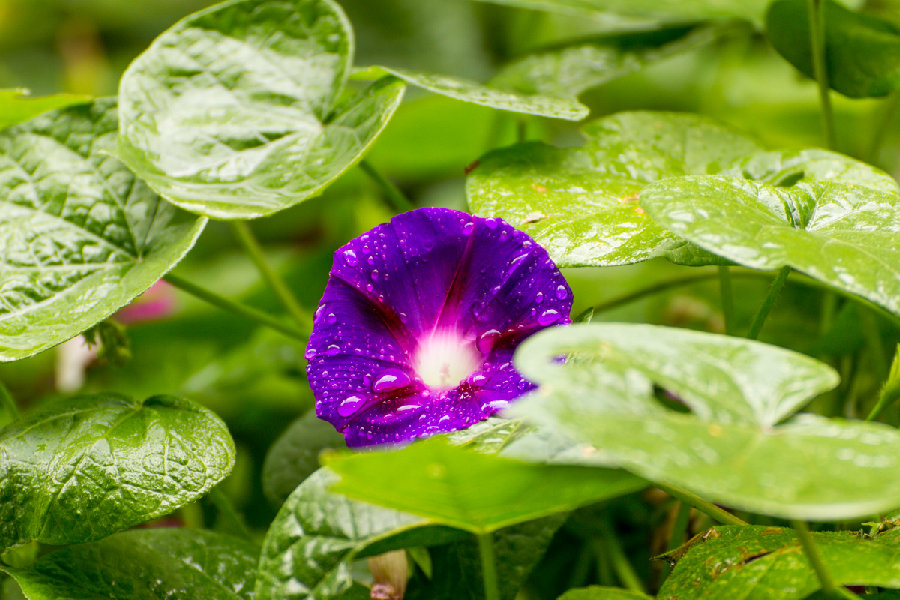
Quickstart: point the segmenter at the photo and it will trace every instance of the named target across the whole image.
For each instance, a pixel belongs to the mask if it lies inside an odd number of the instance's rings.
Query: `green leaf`
[[[58,94],[46,96],[30,97],[28,90],[12,89],[0,89],[0,129],[4,129],[10,126],[30,119],[40,114],[74,104],[91,101],[88,96],[69,94]]]
[[[892,427],[856,421],[831,420],[804,414],[784,424],[774,425],[810,397],[834,386],[838,378],[831,368],[810,358],[772,346],[731,337],[647,325],[585,324],[547,330],[529,338],[518,350],[516,362],[519,372],[542,387],[510,408],[511,415],[525,417],[536,426],[593,446],[583,461],[573,454],[567,457],[570,462],[600,462],[622,466],[647,479],[684,487],[711,501],[759,513],[794,519],[846,519],[872,514],[900,506],[900,483],[890,475],[900,467],[900,434]],[[671,410],[654,400],[651,383],[674,393],[693,413]],[[570,355],[567,364],[558,363],[557,356]]]
[[[572,93],[553,94],[516,92],[489,84],[483,85],[476,82],[451,76],[416,72],[395,68],[379,67],[377,68],[398,77],[408,83],[435,93],[462,101],[501,110],[575,121],[583,120],[589,114],[589,109],[575,99]]]
[[[319,468],[319,454],[322,450],[346,448],[343,436],[330,424],[318,418],[313,410],[294,421],[288,428],[274,443],[267,454],[263,465],[262,480],[263,489],[268,497],[280,503],[284,501],[298,485]]]
[[[120,84],[121,130],[118,152],[123,160],[154,189],[174,203],[196,213],[220,219],[246,219],[274,213],[314,195],[357,162],[386,125],[401,99],[405,84],[389,76],[339,103],[352,60],[353,34],[341,8],[331,0],[230,0],[185,18],[163,34],[126,71]]]
[[[181,213],[160,199],[108,153],[115,145],[117,122],[114,100],[102,100],[55,111],[0,132],[0,345],[0,360],[8,361],[26,357],[65,341],[98,323],[150,287],[182,258],[195,242],[206,222]]]
[[[29,569],[16,569],[0,566],[15,579],[29,600],[168,600],[174,598],[205,598],[221,600],[250,600],[256,577],[257,548],[243,540],[208,531],[169,528],[138,530],[123,532],[97,542],[76,545],[61,549],[44,556]]]
[[[321,469],[308,478],[295,490],[284,504],[267,532],[260,560],[256,600],[327,600],[331,598],[368,598],[368,590],[354,581],[350,569],[350,562],[359,558],[401,548],[442,543],[459,538],[461,533],[411,515],[350,500],[327,490],[339,478],[327,469]]]
[[[55,544],[82,542],[99,538],[168,513],[199,498],[227,476],[234,463],[235,449],[225,424],[210,411],[190,401],[170,396],[155,396],[139,402],[118,394],[106,394],[60,399],[30,413],[0,431],[0,549],[31,540]]]
[[[900,195],[875,188],[833,181],[802,182],[790,187],[776,187],[735,178],[711,177],[687,177],[660,182],[648,187],[642,193],[642,204],[655,220],[676,234],[710,251],[748,267],[767,270],[789,266],[838,289],[861,296],[895,313],[900,311]]]
[[[675,552],[686,552],[660,590],[659,597],[724,598],[745,597],[752,588],[752,598],[777,600],[802,599],[820,588],[819,581],[802,550],[798,539],[792,530],[774,527],[715,527]],[[825,568],[837,584],[843,584],[900,587],[900,537],[893,531],[873,538],[862,537],[848,532],[813,533],[812,538],[821,555]]]
[[[431,438],[395,451],[378,451],[362,454],[341,454],[323,457],[325,464],[342,478],[332,490],[362,500],[427,517],[433,521],[478,534],[576,508],[582,505],[642,489],[644,482],[618,470],[589,470],[579,467],[529,464],[493,455],[476,453],[452,445],[442,438]]]
[[[677,252],[684,252],[684,243],[650,219],[643,208],[642,189],[651,182],[680,175],[715,173],[743,156],[761,150],[756,143],[707,119],[693,115],[672,113],[625,112],[591,122],[583,128],[589,144],[580,148],[561,149],[540,143],[525,143],[494,151],[481,158],[467,180],[467,198],[472,211],[481,216],[502,218],[531,236],[546,249],[559,266],[602,266],[632,263],[663,255],[677,259]],[[692,257],[698,262],[716,262],[715,257]],[[694,262],[685,254],[680,260]]]
[[[464,429],[446,434],[448,441],[459,446],[482,453],[499,454],[508,446],[527,434],[532,428],[519,420],[508,419],[494,416]]]
[[[743,18],[756,22],[761,22],[769,0],[482,0],[488,2],[525,8],[565,12],[577,14],[591,12],[638,17],[654,17],[675,21],[698,21],[719,18]]]
[[[503,68],[489,83],[493,86],[526,94],[538,94],[561,97],[575,97],[589,89],[638,70],[657,61],[710,43],[723,33],[721,28],[712,26],[688,26],[678,25],[644,31],[617,33],[572,41],[551,49],[541,50],[514,61]]]
[[[618,588],[594,586],[584,588],[572,589],[561,596],[558,600],[650,600],[651,597],[639,592],[634,592]]]
[[[849,98],[886,96],[900,85],[900,27],[889,21],[873,15],[857,13],[831,0],[823,0],[822,5],[826,66],[829,86]],[[769,6],[765,21],[767,35],[773,47],[792,65],[809,77],[814,78],[810,38],[807,0],[777,0]]]

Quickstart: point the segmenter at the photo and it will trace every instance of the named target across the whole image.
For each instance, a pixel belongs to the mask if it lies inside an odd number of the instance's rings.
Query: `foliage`
[[[0,599],[366,599],[591,600],[594,599],[896,597],[900,594],[900,144],[896,135],[900,9],[893,2],[841,2],[831,0],[416,0],[85,1],[77,17],[63,0],[0,0]],[[460,344],[470,352],[492,353],[491,370],[471,369],[454,388],[456,403],[480,398],[490,419],[403,445],[347,450],[342,434],[318,418],[311,378],[337,397],[332,417],[343,429],[365,403],[351,385],[369,386],[385,412],[371,418],[405,423],[404,387],[437,385],[396,371],[398,353],[417,368],[426,344],[408,334],[418,315],[392,311],[396,300],[435,305],[436,325],[454,320],[483,324],[505,311],[519,311],[509,332],[484,327]],[[456,223],[461,260],[454,265],[440,227],[414,232],[397,219],[395,240],[344,245],[396,214],[421,207],[451,208],[477,215],[479,226],[497,233],[484,255],[471,250],[472,216],[442,211]],[[330,299],[316,309],[333,260],[372,266],[339,300],[358,309],[348,346],[307,347],[312,325],[328,329]],[[568,303],[575,292],[571,326],[545,293]],[[494,385],[502,378],[521,394],[511,405]],[[501,262],[497,287],[483,285],[492,259]],[[531,285],[536,272],[559,277],[548,290]],[[388,271],[385,251],[416,267]],[[388,553],[394,571],[369,568]],[[318,370],[307,378],[306,361],[319,352]],[[362,355],[379,369],[368,371],[354,361]]]

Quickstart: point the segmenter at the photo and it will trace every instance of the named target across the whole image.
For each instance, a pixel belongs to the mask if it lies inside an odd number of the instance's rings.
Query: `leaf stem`
[[[2,381],[0,381],[0,404],[14,421],[16,419],[20,416],[20,412],[14,398]]]
[[[668,551],[674,550],[684,543],[690,518],[691,505],[683,501],[678,501],[678,510],[669,537],[667,548]]]
[[[821,109],[821,117],[826,146],[830,149],[835,149],[835,138],[833,112],[831,104],[829,83],[826,65],[826,51],[824,15],[822,11],[822,0],[807,0],[808,16],[810,31],[810,41],[814,75],[817,82]]]
[[[238,512],[231,501],[220,487],[214,487],[209,493],[209,497],[218,511],[220,516],[227,525],[230,530],[247,539],[252,539],[252,535],[243,518]]]
[[[727,265],[717,266],[717,270],[720,286],[721,303],[724,322],[725,334],[732,335],[734,328],[734,313],[733,290],[730,269]]]
[[[360,168],[379,186],[396,212],[400,213],[413,210],[415,207],[409,199],[400,191],[398,187],[386,178],[379,172],[366,160],[362,160],[359,164]]]
[[[719,507],[705,500],[699,496],[683,488],[655,481],[654,480],[653,485],[674,497],[704,513],[717,522],[727,525],[747,526],[747,522]]]
[[[169,272],[163,279],[176,287],[219,308],[249,319],[257,323],[268,327],[302,343],[306,344],[307,338],[301,331],[283,323],[275,317],[251,307],[239,303],[224,297],[212,291],[185,280]]]
[[[485,600],[500,600],[496,568],[496,564],[493,543],[491,534],[490,532],[477,535],[478,544],[481,561],[485,596]]]
[[[900,398],[900,344],[898,346],[886,380],[880,392],[878,401],[864,421],[868,422],[875,420],[883,410],[895,402]]]
[[[785,284],[787,278],[791,270],[789,266],[784,266],[778,273],[772,283],[752,323],[749,331],[746,337],[751,340],[757,339],[765,321]]]
[[[897,110],[900,105],[900,93],[894,92],[888,97],[884,109],[878,117],[875,131],[867,153],[867,162],[874,164],[877,160],[889,132],[891,123]]]
[[[634,570],[627,558],[616,535],[611,523],[608,522],[603,525],[603,530],[601,539],[597,541],[597,545],[609,557],[619,582],[627,589],[633,592],[643,593],[644,589],[640,579]]]
[[[851,593],[841,586],[836,585],[830,574],[825,567],[823,560],[818,548],[815,544],[805,522],[800,520],[792,520],[792,526],[795,531],[809,563],[816,575],[820,583],[822,591],[826,596],[837,599],[852,598],[857,598],[857,595]]]
[[[312,319],[302,308],[296,298],[288,288],[280,276],[268,263],[262,248],[247,223],[243,221],[232,221],[231,226],[235,235],[257,268],[263,278],[299,326],[305,331],[312,331]]]

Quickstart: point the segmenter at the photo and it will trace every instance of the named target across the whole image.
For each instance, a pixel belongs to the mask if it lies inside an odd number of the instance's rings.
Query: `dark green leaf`
[[[651,597],[639,592],[634,592],[618,588],[603,587],[597,586],[591,586],[584,588],[572,589],[561,596],[558,600],[650,600]]]
[[[263,467],[262,478],[263,489],[268,497],[280,503],[284,501],[298,485],[319,468],[319,453],[326,449],[337,449],[346,447],[343,436],[330,424],[318,418],[313,410],[292,423],[288,428],[275,442],[267,453]]]
[[[900,86],[900,27],[891,22],[873,15],[856,13],[831,0],[824,0],[822,4],[826,65],[829,85],[835,90],[849,97],[885,96]],[[814,77],[809,28],[808,0],[776,0],[769,7],[766,17],[767,36],[776,50],[795,67],[809,77]]]
[[[23,358],[67,340],[109,316],[151,286],[191,249],[207,220],[188,217],[161,200],[120,163],[106,153],[115,148],[117,121],[114,101],[104,100],[58,110],[0,132],[0,270],[3,274],[0,289],[0,361]]]
[[[156,529],[123,532],[97,542],[71,546],[48,554],[27,569],[0,568],[7,571],[18,583],[29,600],[158,600],[187,599],[250,600],[255,582],[258,550],[251,544],[243,540],[208,531],[180,529]]]
[[[900,311],[900,194],[837,180],[802,182],[790,187],[776,187],[740,179],[708,176],[673,179],[648,186],[642,193],[642,204],[656,221],[678,235],[708,250],[742,265],[758,269],[776,269],[789,266],[831,286],[863,297],[895,313]],[[872,177],[873,185],[883,185],[882,180]]]
[[[0,129],[28,120],[40,114],[74,104],[86,102],[91,99],[86,96],[71,94],[57,94],[48,96],[30,97],[27,90],[9,89],[1,89],[0,94]]]
[[[679,553],[686,552],[658,593],[661,598],[745,598],[751,589],[753,598],[777,600],[802,599],[821,587],[794,533],[791,529],[752,526],[748,527],[716,527],[688,543]],[[895,531],[869,539],[847,532],[812,533],[813,540],[820,552],[826,569],[836,583],[843,584],[900,587],[900,538]]]
[[[415,72],[396,68],[380,67],[379,69],[391,74],[411,84],[435,93],[466,102],[502,110],[576,121],[584,119],[589,114],[589,109],[574,98],[574,93],[558,93],[548,94],[541,92],[522,93],[490,85],[484,85],[468,80],[450,76]]]
[[[827,419],[804,414],[783,425],[774,425],[815,394],[836,385],[837,375],[826,365],[783,349],[729,337],[646,325],[584,324],[548,330],[529,338],[517,352],[517,367],[526,377],[543,385],[535,393],[515,404],[509,411],[544,429],[593,446],[583,461],[574,453],[564,457],[570,462],[598,462],[623,466],[645,478],[684,487],[718,503],[787,518],[816,519],[855,518],[900,506],[900,483],[890,474],[900,467],[900,434],[893,428],[877,424]],[[667,409],[653,399],[651,383],[661,386],[694,410],[694,414]],[[556,357],[568,354],[571,358],[561,365]]]
[[[59,399],[0,429],[0,548],[32,540],[56,544],[94,540],[170,512],[201,497],[228,474],[234,463],[235,449],[225,424],[212,412],[192,402],[169,396],[156,396],[140,402],[119,395],[105,394]]]
[[[539,94],[561,97],[575,97],[589,89],[630,73],[663,59],[710,43],[722,33],[720,28],[709,26],[672,26],[654,30],[619,33],[572,41],[561,47],[539,51],[514,61],[502,69],[490,82],[492,86],[528,94]]]
[[[432,438],[395,451],[378,451],[362,454],[341,454],[323,457],[325,463],[342,478],[332,489],[351,497],[423,516],[437,522],[478,534],[573,509],[585,504],[628,493],[643,488],[644,482],[618,470],[594,470],[578,467],[529,464],[493,455],[476,453],[452,445],[442,438]]]
[[[352,578],[349,563],[360,557],[408,547],[442,543],[458,538],[462,534],[421,518],[351,500],[328,491],[328,487],[337,481],[338,477],[327,469],[321,469],[303,482],[285,502],[267,533],[260,561],[256,595],[257,600],[315,600],[368,598],[368,591]]]
[[[688,174],[715,173],[737,159],[760,149],[756,143],[707,119],[693,115],[670,113],[633,112],[621,113],[591,122],[583,128],[589,144],[581,148],[561,149],[539,143],[525,143],[494,151],[481,158],[467,180],[467,198],[472,211],[481,216],[500,217],[526,232],[547,249],[554,261],[561,266],[599,266],[631,263],[662,255],[675,256],[684,243],[651,220],[642,207],[642,190],[647,184],[660,179]]]
[[[163,34],[128,69],[121,80],[121,128],[119,154],[130,167],[167,199],[193,212],[221,219],[252,218],[276,212],[314,195],[358,161],[385,126],[401,99],[405,84],[393,78],[384,78],[343,102],[338,102],[352,63],[353,33],[340,7],[330,0],[231,0],[185,18]]]

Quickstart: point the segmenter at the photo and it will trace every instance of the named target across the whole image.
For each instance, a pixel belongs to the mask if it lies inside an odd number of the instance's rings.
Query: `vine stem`
[[[880,392],[878,401],[864,421],[872,421],[876,419],[884,409],[900,399],[900,345],[898,345],[895,355],[888,374],[887,379]]]
[[[807,0],[808,16],[810,31],[810,40],[813,69],[818,88],[821,111],[821,117],[826,145],[829,149],[835,149],[835,137],[833,113],[830,96],[829,82],[826,65],[825,23],[822,8],[822,0]]]
[[[241,536],[247,539],[252,539],[252,535],[243,518],[238,512],[231,501],[223,491],[218,487],[214,487],[209,494],[210,499],[216,507],[220,515],[230,528]]]
[[[790,267],[785,265],[778,273],[772,283],[752,323],[749,331],[746,337],[751,340],[757,339],[765,321],[785,284],[787,278],[790,272]]]
[[[483,576],[483,581],[485,596],[485,600],[500,600],[496,568],[495,556],[492,538],[490,533],[477,534],[477,537]]]
[[[214,292],[183,279],[169,272],[163,279],[177,288],[217,307],[249,319],[257,323],[268,327],[304,344],[307,342],[307,337],[300,331],[283,323],[278,319],[268,314],[251,307],[244,305],[224,297]]]
[[[717,271],[720,287],[721,303],[724,321],[725,333],[729,335],[733,334],[734,320],[734,313],[733,290],[730,270],[727,265],[722,265],[717,267]]]
[[[607,522],[603,527],[603,533],[598,545],[607,555],[611,561],[617,577],[622,585],[627,589],[633,592],[644,593],[643,585],[626,556],[611,524]]]
[[[668,551],[674,550],[683,544],[685,539],[690,518],[691,507],[688,503],[678,500],[678,510],[669,537],[667,548]]]
[[[410,211],[416,208],[409,199],[400,191],[398,187],[386,178],[379,172],[366,160],[361,160],[359,166],[382,190],[393,208],[399,213]]]
[[[313,325],[312,318],[304,311],[295,297],[275,270],[269,265],[262,248],[247,223],[243,221],[231,221],[231,226],[235,236],[239,241],[263,278],[299,326],[306,331],[311,331]]]
[[[747,522],[685,489],[675,486],[658,482],[652,484],[672,496],[708,515],[712,519],[722,524],[728,525],[747,526]]]
[[[14,420],[20,416],[20,412],[14,398],[2,381],[0,381],[0,404]]]
[[[858,597],[835,583],[830,574],[825,567],[822,556],[814,542],[805,522],[800,520],[792,520],[792,526],[800,542],[804,552],[811,567],[815,573],[820,583],[822,591],[827,597],[838,599],[855,599]]]

